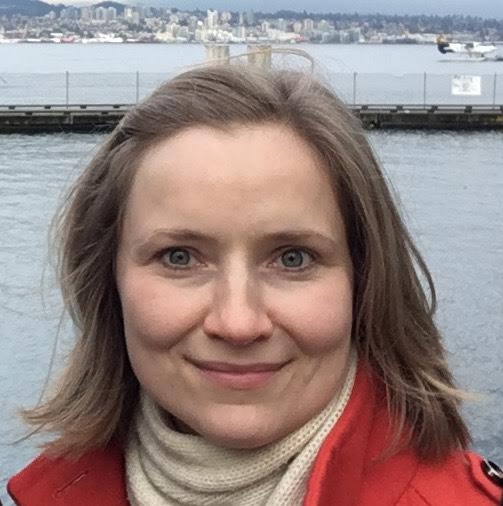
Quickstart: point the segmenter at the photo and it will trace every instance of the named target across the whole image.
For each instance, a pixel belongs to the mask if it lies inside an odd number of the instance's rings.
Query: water
[[[141,72],[166,73],[201,62],[205,54],[203,46],[195,44],[180,45],[160,44],[17,44],[0,44],[0,76],[4,73],[52,73],[69,71],[74,72]],[[306,50],[328,70],[333,72],[386,73],[397,75],[426,72],[431,74],[458,73],[494,74],[496,72],[503,73],[503,62],[488,61],[484,62],[470,61],[453,62],[451,58],[440,54],[434,45],[327,45],[304,44],[292,47]],[[237,44],[230,46],[231,56],[246,52],[246,46]]]
[[[138,44],[134,45],[106,44],[0,44],[0,104],[23,104],[46,103],[54,104],[109,103],[132,103],[148,94],[175,72],[201,62],[205,52],[202,45]],[[404,46],[382,45],[303,45],[298,47],[308,50],[318,62],[318,71],[330,79],[340,95],[349,102],[362,103],[422,103],[481,104],[503,103],[503,62],[449,61],[439,53],[434,45],[412,45]],[[481,96],[451,95],[452,77],[459,74],[481,76]],[[247,48],[242,45],[232,45],[231,55],[243,54]],[[287,65],[306,66],[300,59],[289,57]],[[286,57],[276,56],[283,63]]]
[[[399,196],[406,219],[431,268],[437,284],[439,299],[438,322],[444,334],[452,365],[461,386],[482,394],[481,401],[466,405],[466,416],[472,428],[477,451],[503,463],[503,345],[503,202],[503,172],[501,162],[503,132],[471,133],[373,132],[370,138]],[[36,402],[44,383],[54,347],[60,312],[60,301],[48,266],[47,229],[63,190],[90,157],[101,136],[68,134],[29,136],[0,136],[0,302],[0,408],[3,415],[0,431],[0,486],[38,452],[31,440],[13,446],[6,444],[22,434],[22,428],[15,415],[16,408]],[[0,46],[0,73],[22,72],[107,71],[128,73],[136,69],[151,73],[170,73],[201,59],[204,50],[198,46],[62,46]],[[444,72],[492,72],[500,68],[494,63],[439,63],[435,47],[353,46],[310,46],[310,50],[326,66],[338,66],[337,71],[401,73]],[[63,324],[58,348],[60,357],[71,343],[71,330]],[[5,494],[2,490],[0,497],[5,503]]]

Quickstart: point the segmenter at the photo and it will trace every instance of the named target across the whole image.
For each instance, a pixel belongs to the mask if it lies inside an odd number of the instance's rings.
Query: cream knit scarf
[[[143,392],[126,452],[126,475],[129,500],[132,506],[160,506],[183,505],[206,506],[298,506],[302,504],[311,467],[324,440],[341,415],[350,397],[356,372],[356,357],[353,352],[345,383],[340,393],[322,412],[299,429],[281,440],[261,448],[249,450],[229,449],[216,446],[197,436],[179,433],[168,426],[160,411]]]

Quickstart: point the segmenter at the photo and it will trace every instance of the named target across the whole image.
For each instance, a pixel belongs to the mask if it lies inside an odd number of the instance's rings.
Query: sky
[[[203,9],[214,8],[220,10],[227,10],[242,11],[251,10],[267,12],[273,12],[284,9],[313,12],[347,12],[395,14],[437,14],[441,15],[458,14],[503,19],[503,0],[348,0],[122,0],[122,3],[156,5],[171,7],[185,8],[191,10],[197,7]],[[80,4],[96,3],[100,0],[45,0],[51,3]]]

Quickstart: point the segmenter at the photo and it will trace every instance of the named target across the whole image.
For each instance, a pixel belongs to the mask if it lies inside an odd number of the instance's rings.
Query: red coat
[[[385,401],[380,396],[365,368],[360,366],[350,400],[341,418],[324,442],[316,459],[308,484],[304,506],[492,506],[500,504],[502,488],[485,475],[480,457],[470,453],[458,452],[441,464],[433,465],[420,462],[412,450],[405,451],[385,460],[376,460],[387,443],[389,424]],[[121,449],[114,444],[106,448],[90,452],[77,461],[40,457],[9,481],[7,490],[19,506],[128,506],[124,476],[124,458]]]

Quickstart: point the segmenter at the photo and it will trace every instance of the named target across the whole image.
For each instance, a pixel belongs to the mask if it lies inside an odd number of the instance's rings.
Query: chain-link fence
[[[439,105],[455,104],[476,105],[503,105],[503,74],[464,75],[448,74],[406,74],[402,75],[358,73],[332,73],[330,78],[335,89],[348,104]],[[72,73],[62,73],[32,74],[10,73],[0,74],[0,105],[19,105],[134,104],[149,94],[160,84],[172,76],[164,73]]]

